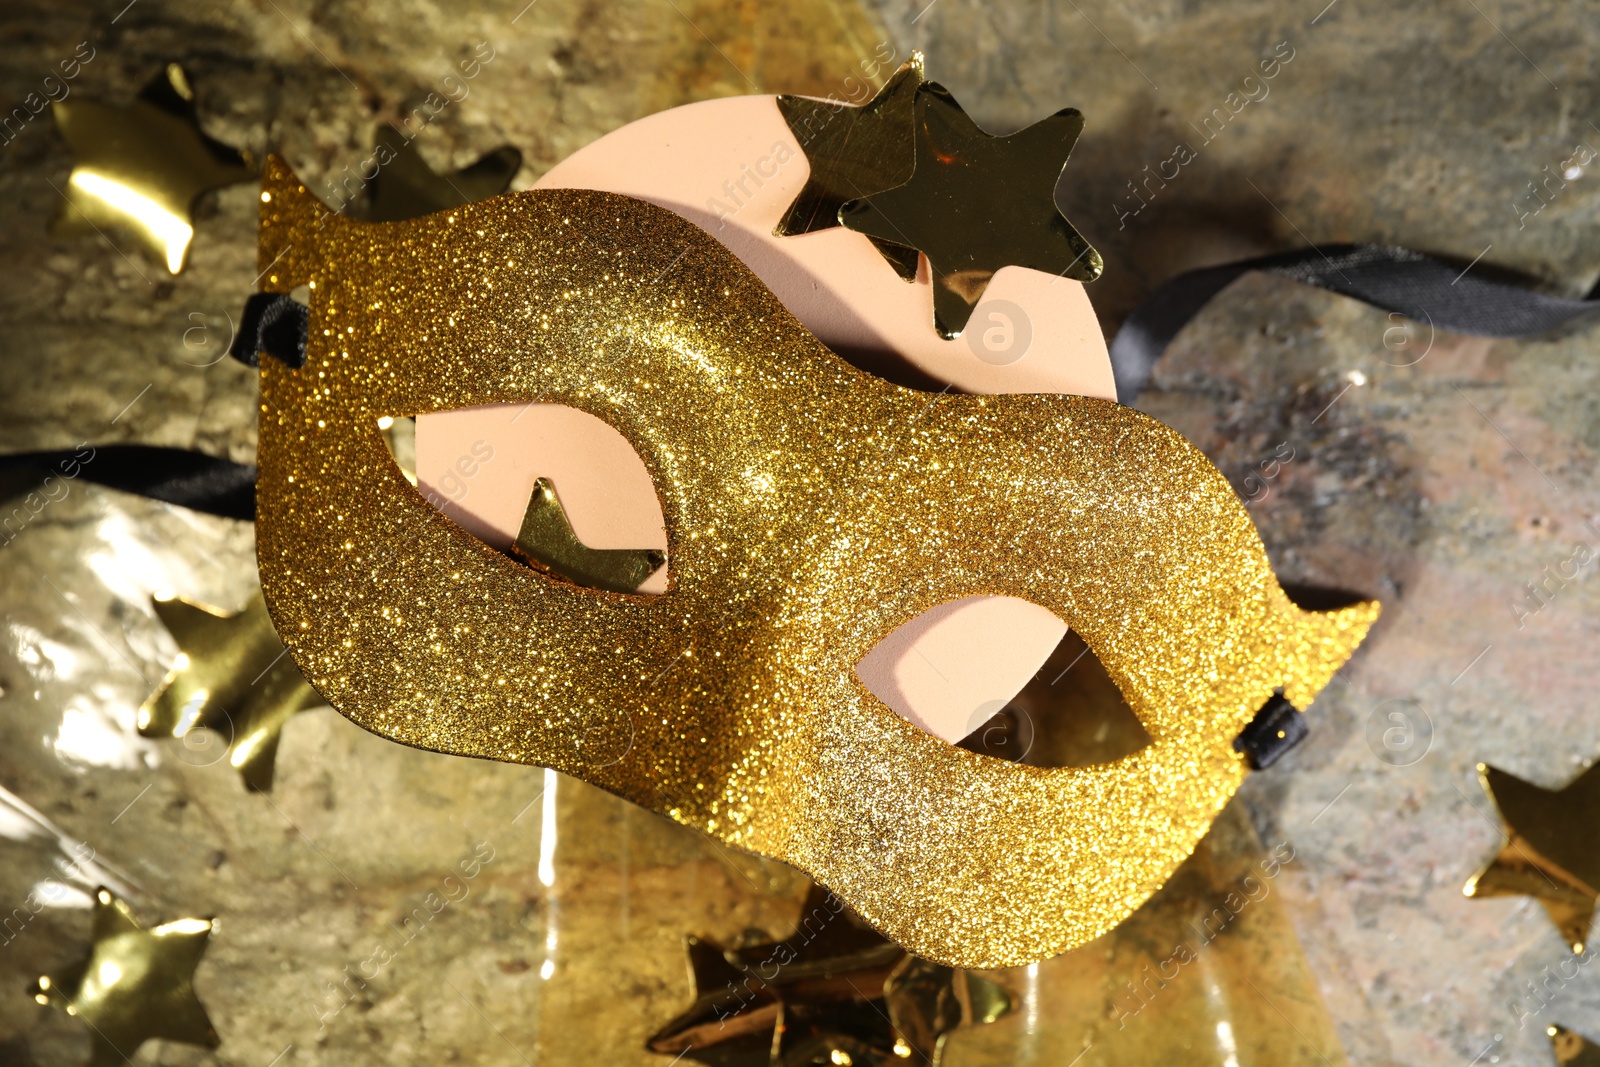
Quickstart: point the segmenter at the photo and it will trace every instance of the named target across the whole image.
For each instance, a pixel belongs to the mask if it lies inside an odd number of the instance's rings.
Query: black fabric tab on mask
[[[1260,708],[1251,723],[1243,729],[1234,742],[1235,750],[1244,754],[1253,770],[1262,770],[1269,767],[1308,735],[1309,729],[1304,716],[1279,693],[1273,696]]]
[[[260,352],[265,352],[291,368],[298,369],[305,365],[309,325],[309,308],[284,294],[259,292],[248,297],[239,327],[230,349],[231,357],[250,366],[257,366]]]
[[[137,445],[82,446],[76,449],[33,452],[0,456],[0,478],[9,483],[9,495],[14,497],[53,478],[68,484],[77,479],[226,518],[254,521],[257,467],[184,449]]]

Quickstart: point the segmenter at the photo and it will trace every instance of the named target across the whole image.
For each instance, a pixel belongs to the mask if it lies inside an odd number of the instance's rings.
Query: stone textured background
[[[1600,173],[1576,178],[1536,215],[1518,219],[1528,185],[1583,144],[1600,148],[1593,68],[1600,16],[1590,4],[1457,0],[1408,4],[1173,1],[789,3],[664,0],[484,4],[12,0],[0,14],[0,101],[19,101],[83,39],[98,50],[74,86],[85,98],[124,100],[171,58],[189,67],[207,131],[232,144],[285,153],[315,187],[366,155],[374,122],[406,113],[481,39],[497,56],[420,140],[435,165],[460,165],[504,141],[527,153],[523,185],[575,148],[636,117],[691,100],[744,92],[834,93],[880,41],[927,50],[929,69],[994,133],[1073,105],[1089,118],[1060,195],[1071,219],[1106,257],[1106,276],[1089,289],[1109,333],[1147,290],[1184,267],[1317,241],[1385,241],[1521,269],[1569,296],[1588,291],[1600,270],[1592,239]],[[226,1043],[215,1053],[152,1043],[138,1060],[178,1064],[667,1063],[639,1051],[642,1038],[685,1004],[681,934],[730,937],[751,924],[785,934],[804,884],[784,868],[735,855],[566,779],[559,782],[555,886],[536,879],[545,778],[540,771],[435,757],[371,738],[328,710],[303,714],[286,730],[275,793],[249,797],[211,748],[137,740],[131,718],[174,652],[147,602],[162,587],[237,608],[255,583],[249,530],[80,485],[0,551],[0,784],[96,852],[147,920],[215,913],[220,930],[200,972],[200,991]],[[1600,749],[1600,719],[1591,713],[1599,596],[1590,568],[1520,627],[1510,604],[1579,543],[1600,544],[1596,333],[1494,343],[1404,327],[1378,311],[1277,279],[1245,278],[1181,335],[1140,405],[1190,435],[1238,484],[1285,443],[1295,454],[1253,510],[1282,576],[1381,596],[1387,612],[1366,648],[1310,711],[1314,736],[1282,765],[1249,781],[1242,798],[1262,840],[1296,845],[1280,894],[1345,1054],[1355,1064],[1552,1063],[1542,1029],[1556,1021],[1600,1037],[1600,980],[1586,969],[1537,1001],[1526,989],[1567,954],[1536,902],[1464,900],[1459,887],[1500,844],[1472,767],[1482,759],[1548,786],[1563,784]],[[254,273],[254,190],[236,185],[206,203],[187,272],[177,278],[100,238],[56,243],[46,233],[70,159],[46,116],[0,153],[0,449],[138,440],[254,457],[254,376],[219,351]],[[32,1004],[23,987],[79,950],[88,911],[51,909],[0,947],[0,1062],[56,1066],[82,1061],[80,1024]],[[348,1008],[319,1022],[326,991],[483,840],[497,851],[465,901],[446,910]],[[1135,217],[1126,185],[1162,159],[1280,42],[1294,50],[1263,100],[1246,108]],[[55,843],[11,828],[0,843],[0,902],[8,909],[53,868]],[[1397,708],[1432,736],[1397,767],[1367,737]],[[979,1040],[955,1041],[950,1062],[983,1062],[1004,1021]]]

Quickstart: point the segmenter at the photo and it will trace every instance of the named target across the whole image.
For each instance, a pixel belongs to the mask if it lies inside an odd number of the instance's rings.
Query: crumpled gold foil
[[[649,1050],[722,1067],[796,1067],[818,1063],[853,1064],[857,1067],[940,1067],[948,1037],[961,1027],[990,1024],[1013,1010],[1013,999],[993,980],[912,957],[859,921],[832,895],[814,887],[803,904],[795,933],[782,941],[748,937],[728,948],[694,936],[685,939],[694,1003],[648,1039]]]
[[[329,215],[277,159],[265,173],[260,263],[271,291],[312,285],[309,358],[299,371],[263,358],[257,547],[268,608],[305,675],[342,714],[384,736],[427,749],[557,768],[738,847],[786,860],[829,888],[881,932],[918,955],[955,967],[1029,963],[1088,941],[1129,915],[1191,851],[1245,773],[1232,740],[1278,686],[1303,709],[1350,655],[1379,611],[1374,602],[1326,614],[1301,611],[1282,593],[1246,511],[1222,474],[1174,431],[1133,409],[1086,397],[929,395],[858,372],[811,336],[733,255],[698,228],[665,210],[613,194],[564,190],[507,195],[408,222],[367,226]],[[431,508],[395,467],[376,420],[488,403],[564,403],[605,419],[635,446],[659,491],[669,539],[670,588],[657,598],[608,592],[554,580],[489,548]],[[852,670],[863,654],[901,623],[938,604],[979,593],[1023,597],[1055,611],[1095,651],[1153,740],[1136,754],[1094,767],[1030,767],[960,749],[922,731],[873,697]]]

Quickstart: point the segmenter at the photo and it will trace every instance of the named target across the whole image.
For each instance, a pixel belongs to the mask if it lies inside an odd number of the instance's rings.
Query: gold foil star
[[[324,702],[304,679],[274,629],[262,597],[258,592],[242,611],[230,617],[213,608],[182,599],[155,599],[153,608],[180,648],[180,655],[158,691],[147,700],[138,713],[137,727],[141,736],[183,738],[199,726],[215,731],[226,738],[228,758],[250,791],[265,791],[271,788],[276,750],[283,725],[297,712]]]
[[[125,108],[76,99],[52,103],[54,119],[75,160],[63,195],[66,199],[50,228],[53,237],[85,236],[115,226],[129,231],[143,248],[175,274],[183,269],[193,234],[193,204],[204,192],[255,177],[256,169],[246,155],[206,135],[199,127],[192,88],[181,66],[172,62]]]
[[[1547,1034],[1551,1041],[1553,1053],[1558,1067],[1600,1067],[1600,1047],[1591,1042],[1578,1033],[1556,1025],[1547,1027]]]
[[[809,169],[806,183],[774,230],[776,236],[805,234],[839,225],[838,211],[844,203],[905,184],[912,177],[914,164],[913,123],[917,89],[925,82],[923,53],[916,50],[869,102],[857,107],[802,96],[778,95],[777,107],[806,157]],[[915,280],[918,264],[917,249],[873,236],[873,244],[903,279]]]
[[[1600,766],[1590,767],[1561,790],[1547,790],[1488,765],[1478,764],[1480,782],[1498,808],[1508,840],[1492,861],[1463,886],[1468,897],[1519,895],[1538,898],[1575,954],[1582,954],[1595,911],[1600,881]]]
[[[183,918],[148,929],[139,925],[124,902],[104,887],[97,889],[90,954],[80,963],[38,980],[31,991],[38,1003],[54,1005],[83,1020],[91,1029],[92,1052],[89,1067],[112,1067],[128,1063],[144,1041],[155,1038],[214,1048],[221,1043],[193,989],[193,977],[214,926],[209,919]]]
[[[695,937],[686,939],[695,999],[690,1008],[649,1039],[648,1049],[723,1067],[799,1067],[813,1064],[938,1067],[948,1034],[962,1025],[991,1023],[1011,1010],[1010,997],[994,982],[913,957],[860,922],[835,898],[815,886],[805,902],[796,933],[782,942],[759,941],[728,949]]]
[[[576,535],[550,481],[539,478],[531,495],[513,549],[516,555],[541,570],[554,573],[577,584],[616,592],[633,593],[665,560],[665,553],[654,549],[594,549],[583,544]]]
[[[443,174],[432,171],[415,146],[413,137],[387,123],[377,131],[373,153],[367,164],[376,170],[367,183],[367,198],[363,208],[350,213],[370,223],[406,220],[504,193],[522,165],[522,152],[508,145],[496,149],[464,168]]]
[[[1080,112],[1068,108],[1008,137],[984,134],[943,86],[927,82],[915,96],[915,172],[906,184],[847,203],[838,211],[841,224],[866,235],[917,248],[928,257],[933,274],[935,326],[946,339],[960,335],[995,271],[1014,264],[1088,282],[1101,274],[1102,258],[1061,214],[1053,197],[1068,155],[1084,126]]]

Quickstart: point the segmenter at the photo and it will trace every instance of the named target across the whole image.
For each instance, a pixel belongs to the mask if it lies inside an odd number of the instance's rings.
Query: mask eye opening
[[[1055,612],[1034,601],[1011,596],[983,594],[948,600],[925,609],[884,635],[855,665],[857,680],[891,712],[946,743],[994,758],[1045,768],[1082,767],[1117,761],[1144,748],[1153,740],[1093,650]]]
[[[394,462],[402,475],[413,487],[417,486],[415,444],[416,422],[415,417],[405,416],[399,417],[383,416],[377,419],[377,426]]]
[[[517,441],[477,439],[441,467],[439,455],[419,455],[438,444],[419,446],[417,418],[381,416],[376,425],[399,472],[427,505],[482,545],[556,582],[625,595],[655,596],[666,590],[666,548],[621,549],[591,547],[579,537],[560,493],[548,477],[536,477],[526,500],[507,487],[506,475],[517,485]],[[613,428],[586,413],[560,405],[538,405],[591,421],[613,434],[643,471],[637,454]],[[482,506],[490,496],[493,500],[499,522],[485,517]],[[652,488],[650,500],[658,522],[664,522]],[[503,405],[522,412],[536,405]],[[580,430],[592,436],[595,427],[585,426]],[[474,508],[463,507],[471,496]],[[585,502],[581,485],[577,497]],[[495,437],[493,424],[486,431]]]
[[[1007,702],[992,701],[973,716],[993,711],[957,744],[959,748],[1035,767],[1086,767],[1114,762],[1137,753],[1153,741],[1094,651],[1070,628],[1043,665],[1016,696]]]

